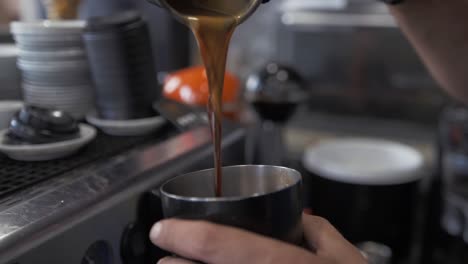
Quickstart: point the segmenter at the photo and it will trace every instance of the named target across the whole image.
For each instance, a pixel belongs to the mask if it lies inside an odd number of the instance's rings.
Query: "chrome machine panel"
[[[56,264],[71,263],[117,264],[124,263],[154,263],[155,260],[149,259],[149,248],[146,231],[149,227],[140,228],[138,232],[128,232],[136,222],[149,224],[158,219],[141,219],[141,215],[148,215],[153,208],[148,208],[148,203],[142,203],[144,195],[168,179],[184,172],[211,166],[211,137],[208,127],[199,127],[177,135],[159,143],[141,146],[114,157],[96,163],[92,163],[13,195],[10,202],[0,203],[0,263],[36,264],[41,263]],[[243,162],[243,145],[244,129],[236,127],[226,127],[223,150],[226,164],[238,164]],[[152,205],[156,211],[158,205]]]

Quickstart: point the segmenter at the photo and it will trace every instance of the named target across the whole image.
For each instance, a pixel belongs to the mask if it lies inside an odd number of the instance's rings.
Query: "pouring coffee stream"
[[[210,97],[208,107],[211,131],[213,139],[214,149],[215,181],[215,193],[218,197],[222,196],[222,163],[221,159],[222,127],[222,97],[227,54],[231,37],[236,27],[248,18],[257,8],[261,3],[267,1],[257,0],[239,0],[235,1],[229,0],[149,0],[150,2],[166,8],[180,21],[186,25],[191,29],[197,40],[201,55],[205,65],[209,84]]]

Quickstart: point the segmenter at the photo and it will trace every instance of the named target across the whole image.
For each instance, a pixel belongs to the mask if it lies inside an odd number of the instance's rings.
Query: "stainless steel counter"
[[[190,168],[201,159],[205,159],[211,152],[211,137],[209,131],[205,126],[179,135],[157,144],[143,146],[123,154],[104,161],[84,167],[30,188],[12,196],[10,201],[4,201],[0,206],[0,263],[6,263],[51,239],[78,224],[92,217],[105,208],[110,208],[117,205],[130,197],[138,195],[165,181],[169,178]],[[231,129],[225,136],[223,144],[227,146],[243,137],[244,133],[243,129]]]

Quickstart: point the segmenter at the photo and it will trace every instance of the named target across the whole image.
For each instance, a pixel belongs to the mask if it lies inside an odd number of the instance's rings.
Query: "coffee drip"
[[[222,196],[222,165],[221,154],[222,132],[222,97],[227,54],[231,37],[236,27],[247,17],[252,13],[261,2],[260,0],[162,0],[161,4],[167,7],[177,18],[191,29],[197,40],[201,55],[204,62],[208,79],[210,95],[208,106],[208,111],[210,120],[210,124],[214,147],[215,183],[215,193],[217,197]]]

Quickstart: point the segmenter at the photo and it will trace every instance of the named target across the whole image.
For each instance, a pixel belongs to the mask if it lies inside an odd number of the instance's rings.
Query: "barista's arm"
[[[404,3],[390,7],[391,11],[398,21],[403,31],[412,43],[423,60],[435,78],[445,90],[458,99],[468,102],[468,0],[405,0]]]

